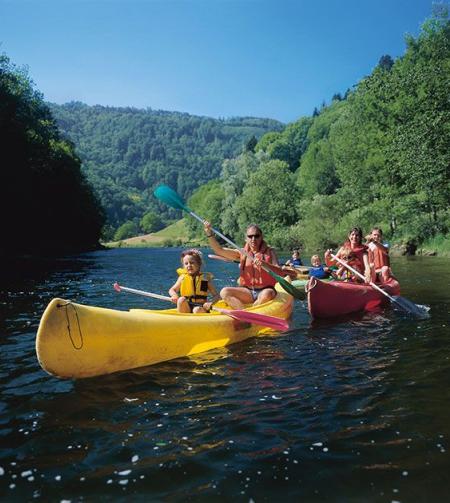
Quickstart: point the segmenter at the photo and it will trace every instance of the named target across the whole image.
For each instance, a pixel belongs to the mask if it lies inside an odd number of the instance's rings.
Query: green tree
[[[146,233],[152,233],[156,232],[161,229],[164,228],[164,224],[158,214],[152,211],[145,213],[140,222],[140,226],[142,230]]]
[[[257,138],[254,135],[246,142],[245,147],[245,151],[254,153],[255,152],[255,148],[258,142]]]
[[[188,202],[189,206],[198,214],[210,221],[215,227],[219,223],[223,207],[224,191],[222,184],[219,180],[212,180],[196,190],[193,195],[189,198]],[[197,220],[191,219],[187,219],[187,226],[190,231],[191,237],[204,237],[203,227]]]
[[[114,238],[115,241],[118,241],[136,236],[138,233],[138,227],[136,223],[132,221],[127,221],[119,227],[115,233]]]
[[[298,197],[298,190],[294,182],[294,176],[290,171],[287,163],[276,160],[270,160],[263,163],[250,177],[241,195],[235,200],[235,210],[241,234],[250,223],[255,223],[261,226],[268,239],[280,229],[292,225],[298,218],[296,201]]]
[[[2,217],[2,230],[7,237],[0,246],[0,254],[41,253],[55,253],[96,248],[104,220],[102,210],[92,190],[81,173],[80,162],[71,143],[62,139],[51,112],[25,70],[16,68],[4,53],[0,58],[0,136],[2,143],[0,154],[0,213]]]
[[[256,150],[266,152],[270,158],[285,161],[288,165],[291,171],[295,171],[298,167],[301,158],[307,147],[308,142],[307,137],[308,131],[312,123],[312,119],[303,117],[294,123],[290,124],[280,133],[268,133],[261,139],[257,146]]]
[[[301,190],[302,196],[306,198],[310,198],[317,194],[325,195],[333,193],[339,187],[340,183],[336,173],[335,161],[332,146],[329,140],[330,131],[333,125],[339,118],[345,109],[346,103],[342,101],[334,101],[329,107],[323,110],[321,114],[315,117],[307,135],[308,147],[302,157],[297,181]]]
[[[245,152],[236,158],[224,161],[222,167],[221,176],[224,195],[222,208],[222,212],[220,216],[220,225],[223,232],[232,237],[237,235],[239,231],[238,222],[238,215],[235,206],[236,199],[242,194],[249,177],[259,166],[263,159],[267,159],[267,155],[263,152],[258,152],[254,154],[250,152]]]
[[[241,153],[246,142],[251,146],[252,138],[259,138],[268,131],[283,129],[283,125],[276,120],[252,118],[234,118],[223,120],[192,116],[183,113],[96,106],[92,107],[79,103],[71,103],[64,105],[50,105],[65,135],[75,143],[83,161],[83,171],[96,190],[107,213],[108,224],[116,228],[128,220],[140,219],[146,211],[156,212],[166,223],[180,217],[180,212],[162,204],[153,197],[153,188],[162,183],[169,185],[184,198],[188,198],[198,187],[219,176],[223,160],[232,158]]]

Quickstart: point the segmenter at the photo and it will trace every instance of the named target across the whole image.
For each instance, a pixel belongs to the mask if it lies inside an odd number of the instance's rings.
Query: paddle
[[[292,279],[296,279],[296,277],[297,273],[304,274],[308,274],[308,273],[311,268],[310,266],[301,266],[297,267],[285,266],[286,267],[286,271],[288,275],[294,275],[296,276]],[[233,260],[219,255],[209,254],[208,253],[208,258],[216,260],[219,260],[227,262],[239,263],[239,261]]]
[[[190,209],[173,189],[165,185],[160,185],[154,192],[154,194],[157,198],[174,208],[183,210],[190,214],[193,217],[203,224],[204,220]],[[295,287],[283,278],[274,272],[266,265],[262,263],[261,267],[278,282],[287,293],[298,299],[304,299],[304,292],[303,292]],[[245,255],[250,258],[249,254],[221,233],[216,228],[211,227],[212,231],[233,247]]]
[[[418,318],[424,319],[429,317],[428,310],[424,306],[420,306],[405,298],[398,296],[392,296],[385,291],[377,285],[371,281],[370,281],[369,285],[387,297],[390,301],[394,303],[402,309],[412,315]],[[365,276],[351,266],[346,262],[334,255],[330,254],[332,258],[348,269],[353,273],[365,281]]]
[[[212,254],[208,254],[208,258],[216,260],[219,260],[227,262],[240,263],[237,261],[235,261],[222,256]]]
[[[288,329],[289,325],[287,321],[275,317],[242,310],[231,310],[215,307],[211,307],[212,310],[216,311],[240,321],[267,327],[279,331],[284,331]],[[172,302],[171,297],[126,287],[120,285],[116,282],[113,286],[116,291],[120,293],[122,291],[139,295],[158,299],[170,302]]]

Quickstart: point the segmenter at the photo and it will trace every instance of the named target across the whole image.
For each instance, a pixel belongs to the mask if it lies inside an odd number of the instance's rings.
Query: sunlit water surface
[[[180,249],[118,250],[91,253],[26,266],[2,279],[0,287],[0,423],[0,498],[4,501],[82,501],[276,501],[411,502],[448,501],[450,490],[450,419],[449,260],[436,258],[397,259],[393,265],[402,285],[402,296],[431,307],[431,319],[416,322],[389,308],[379,312],[312,324],[304,303],[297,300],[289,333],[250,339],[230,347],[127,372],[78,381],[62,381],[45,373],[37,362],[34,343],[40,316],[53,296],[88,304],[119,309],[134,307],[168,307],[162,302],[113,292],[112,285],[115,280],[126,286],[165,294],[175,278]],[[209,261],[205,269],[214,273],[218,287],[229,284],[237,273],[237,265]]]

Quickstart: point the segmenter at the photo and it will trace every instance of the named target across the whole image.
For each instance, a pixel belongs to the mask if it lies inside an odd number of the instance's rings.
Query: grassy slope
[[[106,243],[105,245],[109,247],[149,247],[182,245],[188,241],[188,234],[184,219],[182,219],[155,233],[133,237],[117,242]]]

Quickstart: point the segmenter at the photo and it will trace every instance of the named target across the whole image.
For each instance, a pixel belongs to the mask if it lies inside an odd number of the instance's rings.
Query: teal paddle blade
[[[191,211],[185,204],[179,195],[172,189],[166,185],[161,185],[155,189],[154,194],[158,199],[170,206],[174,208],[186,211],[190,213]]]

